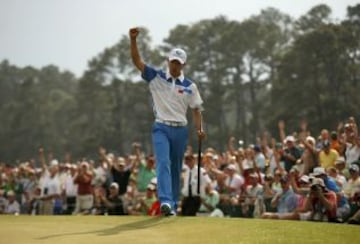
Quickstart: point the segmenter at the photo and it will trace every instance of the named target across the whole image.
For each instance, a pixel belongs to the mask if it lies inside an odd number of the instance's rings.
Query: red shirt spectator
[[[79,172],[75,178],[74,181],[75,184],[78,184],[78,195],[85,195],[92,194],[93,192],[93,188],[91,183],[92,181],[93,176],[91,172],[89,171],[88,170],[88,166],[83,163],[82,163],[80,167]]]

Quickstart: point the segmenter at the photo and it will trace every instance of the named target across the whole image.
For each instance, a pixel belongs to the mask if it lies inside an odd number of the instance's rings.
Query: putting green
[[[64,244],[117,243],[223,243],[336,243],[353,243],[360,239],[360,231],[359,226],[355,226],[343,224],[335,224],[289,221],[277,221],[253,219],[229,218],[185,217],[175,217],[167,218],[155,217],[115,216],[7,216],[1,215],[0,220],[0,244],[27,243],[25,244],[38,243]]]

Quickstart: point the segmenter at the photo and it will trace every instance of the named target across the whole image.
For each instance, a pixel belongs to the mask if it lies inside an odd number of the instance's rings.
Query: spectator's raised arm
[[[39,151],[39,160],[41,164],[43,170],[43,174],[47,169],[47,166],[45,158],[44,149],[43,147],[40,147],[38,153]]]

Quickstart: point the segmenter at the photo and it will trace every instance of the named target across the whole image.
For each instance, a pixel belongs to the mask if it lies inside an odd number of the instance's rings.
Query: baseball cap
[[[53,159],[52,161],[51,159],[50,166],[51,167],[58,166],[59,164],[58,160],[57,159]]]
[[[155,187],[157,184],[157,178],[155,177],[153,177],[150,182],[150,184],[154,185]]]
[[[312,175],[315,176],[326,175],[325,169],[321,167],[317,167],[313,169],[313,171]]]
[[[256,173],[253,173],[248,175],[250,176],[248,177],[252,178],[256,178],[257,180],[258,176]]]
[[[229,164],[226,168],[230,170],[236,171],[236,169],[235,165],[231,164]]]
[[[306,141],[310,141],[314,146],[316,141],[315,138],[311,136],[307,136],[306,139]]]
[[[155,185],[154,185],[150,183],[150,184],[147,185],[147,190],[155,191],[154,190],[156,189]]]
[[[254,168],[253,164],[252,164],[249,162],[245,162],[243,165],[243,170],[253,169]]]
[[[344,126],[345,129],[347,129],[351,128],[351,124],[350,123],[346,123]]]
[[[80,166],[82,167],[86,167],[86,169],[89,169],[90,166],[88,162],[86,161],[82,161],[84,162],[81,162]]]
[[[335,165],[343,163],[345,163],[345,158],[342,156],[340,156],[336,159],[335,164]]]
[[[185,51],[183,49],[177,48],[175,48],[171,50],[168,57],[169,59],[169,61],[176,60],[177,60],[182,64],[186,63],[187,56]]]
[[[291,135],[290,135],[286,137],[285,142],[289,142],[287,141],[291,142],[295,142],[295,137]]]
[[[300,182],[309,183],[310,181],[310,177],[307,175],[302,175],[299,180]]]
[[[349,169],[349,171],[351,171],[359,173],[359,166],[355,164],[352,164]]]
[[[119,187],[118,183],[114,182],[112,184],[111,182],[110,188],[113,187],[117,189],[119,189]]]
[[[324,182],[323,179],[319,178],[314,178],[312,181],[311,186],[318,185],[319,185],[325,188],[326,187]]]

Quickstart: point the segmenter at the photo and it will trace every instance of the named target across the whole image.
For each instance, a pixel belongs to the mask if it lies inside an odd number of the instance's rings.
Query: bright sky
[[[150,31],[154,45],[160,44],[164,38],[168,36],[170,30],[179,24],[192,24],[203,19],[210,19],[220,15],[226,16],[230,19],[241,21],[253,15],[259,14],[262,8],[273,7],[296,18],[304,14],[313,6],[324,3],[331,7],[333,11],[333,17],[340,20],[346,18],[346,6],[358,4],[357,0],[329,0],[325,1],[311,0],[252,0],[248,1],[240,0],[180,0],[176,1],[166,0],[35,0],[0,0],[0,60],[7,59],[13,64],[22,67],[29,65],[38,68],[51,64],[58,66],[62,70],[66,69],[80,76],[86,68],[88,60],[100,53],[106,47],[112,46],[121,39],[122,35],[127,35],[129,28],[135,26],[146,26]]]

